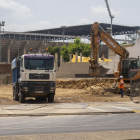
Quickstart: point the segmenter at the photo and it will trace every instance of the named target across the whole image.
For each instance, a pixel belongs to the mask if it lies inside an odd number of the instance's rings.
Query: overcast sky
[[[36,30],[52,28],[61,27],[59,26],[65,25],[70,26],[82,24],[91,24],[95,22],[95,21],[105,23],[110,23],[110,19],[108,13],[105,2],[105,0],[50,0],[0,0],[0,16],[1,21],[5,21],[5,26],[1,28],[3,28],[7,31],[23,31]],[[140,26],[140,19],[139,15],[140,11],[140,0],[108,0],[110,8],[112,13],[115,17],[113,20],[113,24],[117,24],[135,26]]]

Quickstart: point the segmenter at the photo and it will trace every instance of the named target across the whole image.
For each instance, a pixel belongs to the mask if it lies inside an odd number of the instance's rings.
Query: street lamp
[[[62,32],[63,36],[63,47],[64,45],[64,38],[65,28],[66,30],[67,26],[61,26],[62,29],[63,27],[63,34]]]
[[[111,37],[112,35],[112,21],[114,17],[111,13],[108,2],[108,0],[105,0],[108,12],[111,19]]]
[[[5,26],[5,21],[1,21],[3,22],[0,22],[0,64],[2,59],[1,54],[1,26]]]

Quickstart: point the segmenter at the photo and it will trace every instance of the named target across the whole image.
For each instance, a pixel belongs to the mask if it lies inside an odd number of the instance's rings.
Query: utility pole
[[[62,29],[63,27],[63,34],[62,32],[63,36],[63,47],[64,45],[64,38],[65,28],[66,30],[67,26],[61,26]]]
[[[108,0],[105,0],[108,12],[109,12],[109,15],[111,19],[111,37],[112,35],[112,21],[114,17],[111,13],[108,2]]]

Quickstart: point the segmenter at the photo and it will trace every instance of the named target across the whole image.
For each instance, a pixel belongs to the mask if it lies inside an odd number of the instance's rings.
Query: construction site
[[[95,54],[92,56],[87,58],[82,56],[81,52],[79,57],[77,52],[74,54],[70,54],[70,62],[63,62],[62,56],[60,56],[60,65],[57,69],[56,74],[56,81],[55,79],[56,86],[56,90],[54,102],[57,103],[69,103],[92,102],[113,102],[130,101],[130,75],[128,76],[129,82],[124,83],[124,97],[120,99],[120,91],[118,85],[118,79],[117,75],[119,71],[118,67],[120,59],[120,56],[123,57],[120,49],[120,52],[116,52],[117,48],[115,48],[116,50],[111,49],[112,45],[105,42],[107,44],[102,44],[96,43],[100,46],[99,49],[99,58]],[[0,105],[21,104],[18,102],[13,101],[13,90],[12,79],[11,62],[15,57],[20,55],[25,54],[30,51],[30,47],[38,52],[47,47],[46,45],[52,45],[52,47],[56,45],[61,46],[64,42],[66,45],[70,44],[65,42],[50,41],[50,33],[49,36],[40,33],[40,41],[36,40],[38,34],[34,33],[28,38],[25,36],[29,36],[29,33],[24,33],[25,35],[17,46],[16,41],[24,35],[14,33],[8,35],[6,31],[2,36],[1,34],[2,40],[2,62],[4,62],[0,64]],[[139,51],[139,43],[140,45],[138,27],[130,27],[129,29],[134,30],[128,32],[133,33],[128,36],[133,36],[133,39],[123,40],[129,43],[120,46],[129,53],[129,57],[133,58],[140,55],[138,49]],[[103,76],[98,74],[93,75],[89,73],[89,69],[90,61],[96,61],[98,62],[97,67],[101,65],[108,70]],[[139,89],[140,85],[137,81],[136,83],[132,85],[133,91],[133,97],[137,97],[138,100],[139,94]],[[35,101],[35,98],[26,98],[26,102],[30,102]],[[71,35],[65,37],[65,39],[72,38],[76,38],[76,36],[69,36]],[[42,37],[49,38],[49,40],[47,41],[42,40]],[[92,43],[91,46],[93,45],[93,53],[97,51]],[[55,57],[56,61],[58,59],[58,55],[56,52]],[[134,33],[136,33],[136,38],[134,37]],[[102,74],[106,71],[104,68]],[[59,35],[51,35],[57,37]],[[139,80],[139,74],[137,79],[135,80]],[[140,69],[138,67],[133,69]],[[110,37],[108,34],[105,36]],[[115,24],[114,26],[113,26],[115,31]],[[106,56],[103,58],[100,56]],[[117,33],[122,32],[121,30]],[[102,29],[104,33],[106,32]],[[115,41],[112,43],[117,43]],[[102,36],[99,37],[102,39]],[[9,39],[5,38],[8,37]],[[92,42],[92,36],[91,39]],[[93,58],[94,55],[94,60]]]
[[[112,20],[114,17],[112,15],[107,1],[105,1],[111,20],[111,24],[101,23],[96,22],[93,24],[81,25],[57,28],[25,32],[15,32],[3,31],[0,35],[1,42],[0,43],[0,93],[0,105],[11,105],[29,102],[29,103],[41,101],[41,103],[46,102],[48,97],[48,102],[60,103],[103,102],[123,102],[133,100],[134,98],[139,99],[139,93],[140,85],[139,81],[140,77],[140,62],[139,58],[140,54],[140,26],[127,26],[112,24]],[[49,46],[53,47],[58,46],[61,51],[61,46],[67,46],[71,43],[74,43],[75,38],[79,38],[86,44],[90,44],[91,53],[89,57],[84,57],[82,52],[75,52],[75,54],[69,54],[69,62],[64,62],[62,54],[60,57],[60,61],[57,53],[53,56],[50,54],[43,54],[42,51],[47,49]],[[54,69],[52,64],[50,68],[44,68],[45,72],[37,66],[34,70],[35,61],[33,66],[27,62],[32,58],[31,61],[41,59],[54,59]],[[125,80],[124,87],[124,95],[122,99],[120,95],[119,80],[120,75]],[[117,35],[122,35],[126,39],[115,39]],[[35,53],[30,55],[30,51]],[[58,60],[61,63],[58,66]],[[38,59],[35,57],[37,53]],[[4,21],[1,26],[4,26]]]

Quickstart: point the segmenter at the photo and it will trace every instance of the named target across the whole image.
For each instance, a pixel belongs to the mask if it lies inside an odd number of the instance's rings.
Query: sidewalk
[[[90,103],[48,103],[30,104],[11,105],[1,105],[0,108],[0,116],[40,116],[60,115],[85,115],[110,114],[129,113],[136,113],[140,112],[140,106],[139,104],[135,104],[132,102],[107,102],[97,103],[94,102]]]

